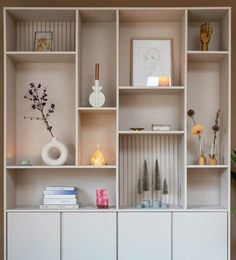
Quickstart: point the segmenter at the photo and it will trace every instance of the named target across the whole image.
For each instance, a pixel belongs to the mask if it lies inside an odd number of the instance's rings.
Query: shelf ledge
[[[15,61],[18,62],[24,62],[43,63],[64,63],[75,62],[75,57],[76,52],[72,51],[64,52],[47,52],[23,51],[9,51],[6,53],[8,57],[9,57]]]
[[[127,130],[129,131],[119,131],[119,134],[122,135],[183,135],[184,133],[184,131],[144,131],[146,130],[140,131],[131,131]]]

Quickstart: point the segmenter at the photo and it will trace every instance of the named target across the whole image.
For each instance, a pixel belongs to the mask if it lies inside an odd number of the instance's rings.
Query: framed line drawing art
[[[50,31],[38,31],[36,32],[35,33],[34,46],[34,50],[37,51],[52,51],[52,41],[53,33]]]
[[[173,77],[172,66],[173,64],[172,59],[173,39],[131,39],[131,71],[132,85],[137,87],[146,86],[172,86],[171,82]]]

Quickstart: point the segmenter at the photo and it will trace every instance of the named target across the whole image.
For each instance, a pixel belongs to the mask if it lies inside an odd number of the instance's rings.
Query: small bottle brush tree
[[[159,168],[158,160],[156,158],[155,165],[155,170],[154,181],[153,192],[154,190],[153,195],[153,204],[154,207],[158,207],[159,206],[161,199],[161,194],[162,186],[160,173]],[[154,205],[157,203],[154,202],[155,200],[158,204],[158,205]]]
[[[150,207],[150,197],[149,199],[150,186],[148,170],[147,164],[146,160],[144,160],[143,175],[143,193],[144,191],[143,203],[144,207]]]
[[[50,104],[50,106],[47,106],[48,98],[47,90],[46,87],[42,90],[40,82],[36,87],[34,83],[30,83],[29,86],[28,91],[24,98],[29,100],[31,104],[31,108],[34,110],[38,110],[40,112],[40,116],[32,117],[26,117],[25,115],[24,119],[37,120],[41,120],[45,123],[46,128],[50,133],[51,137],[55,137],[54,136],[52,132],[52,127],[49,123],[48,120],[51,114],[54,113],[55,109],[55,104]]]
[[[138,180],[137,191],[137,197],[136,206],[137,208],[141,208],[142,206],[142,185],[140,177]]]
[[[167,182],[165,177],[163,184],[163,188],[162,199],[162,208],[168,208],[169,206],[169,195]]]

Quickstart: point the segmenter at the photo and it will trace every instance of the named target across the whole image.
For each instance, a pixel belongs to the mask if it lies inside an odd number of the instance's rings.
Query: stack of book
[[[78,188],[77,187],[65,186],[48,186],[44,192],[43,206],[42,204],[40,207],[42,209],[75,209],[79,208],[78,192]]]

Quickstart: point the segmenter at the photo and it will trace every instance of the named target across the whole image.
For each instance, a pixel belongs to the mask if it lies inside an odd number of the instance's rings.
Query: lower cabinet
[[[214,213],[215,212],[206,213],[202,212],[202,213],[195,212],[193,213],[173,213],[173,260],[227,260],[227,213],[220,212]]]
[[[116,213],[63,213],[62,216],[62,260],[116,260],[117,251],[116,246]]]
[[[60,260],[60,213],[8,213],[7,226],[7,260]]]
[[[90,213],[86,212],[50,213],[45,212],[41,213],[8,213],[7,226],[7,260],[158,260],[228,260],[227,249],[228,244],[227,237],[227,213],[219,212],[178,212],[174,213],[166,212],[98,212]]]
[[[131,212],[125,213],[118,213],[118,260],[156,260],[158,259],[163,260],[171,260],[171,213],[160,213],[152,212],[154,213],[144,212],[137,213]]]

